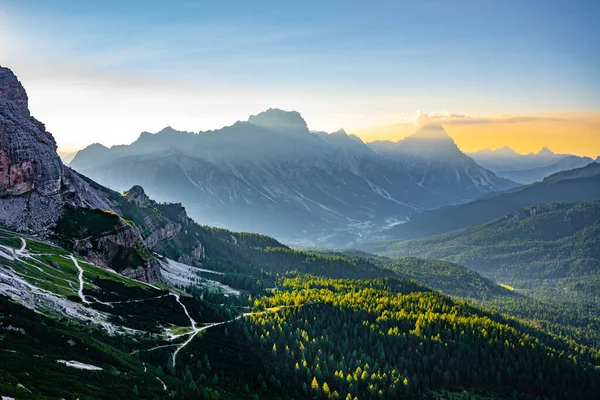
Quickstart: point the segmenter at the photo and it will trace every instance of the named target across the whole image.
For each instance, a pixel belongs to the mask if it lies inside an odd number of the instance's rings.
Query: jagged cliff
[[[34,233],[53,240],[85,257],[94,264],[115,270],[125,275],[153,283],[162,281],[159,263],[154,254],[167,257],[183,263],[201,265],[205,255],[205,249],[198,236],[199,226],[190,218],[182,204],[160,204],[150,199],[140,186],[134,186],[123,195],[106,188],[63,165],[56,151],[56,142],[44,125],[30,115],[26,91],[10,69],[0,67],[0,226],[13,230]]]
[[[189,217],[184,207],[179,203],[168,203],[160,204],[149,198],[141,186],[136,185],[124,193],[124,197],[130,202],[139,207],[138,211],[143,214],[143,223],[139,224],[148,234],[144,236],[144,243],[148,249],[162,254],[166,253],[177,261],[188,264],[200,264],[205,257],[204,247],[196,235],[197,224]],[[180,249],[175,253],[168,251],[173,248]],[[123,208],[123,213],[127,216],[127,210]]]
[[[119,203],[107,196],[108,190],[94,184],[71,169],[63,165],[56,151],[57,146],[52,134],[46,131],[44,124],[32,117],[28,108],[28,99],[25,89],[10,69],[0,66],[0,226],[18,231],[24,231],[50,237],[84,256],[96,264],[117,270],[127,275],[155,282],[161,279],[158,264],[145,246],[141,230],[118,215]]]
[[[59,194],[60,190],[62,177],[62,163],[56,152],[57,146],[52,134],[48,133],[43,124],[31,116],[28,107],[28,97],[23,87],[16,77],[9,69],[0,67],[0,197],[22,195],[34,191],[46,196]]]
[[[9,68],[0,67],[0,224],[9,228],[22,231],[30,231],[45,234],[55,225],[66,204],[83,207],[110,209],[110,205],[83,181],[78,174],[63,165],[56,151],[57,147],[53,135],[45,130],[45,125],[29,114],[27,92]]]

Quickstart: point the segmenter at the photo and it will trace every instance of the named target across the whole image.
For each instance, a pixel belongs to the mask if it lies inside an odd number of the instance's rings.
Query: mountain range
[[[486,196],[466,204],[445,207],[413,215],[408,222],[394,227],[387,232],[387,238],[397,240],[404,240],[440,234],[473,225],[481,224],[516,211],[521,208],[544,202],[577,202],[594,200],[600,197],[600,163],[591,163],[585,167],[559,172],[546,178],[541,182],[520,186],[510,190]]]
[[[557,154],[547,147],[542,147],[537,153],[521,154],[516,152],[508,146],[505,146],[494,150],[485,149],[475,152],[468,153],[468,155],[485,168],[495,171],[508,171],[525,170],[535,168],[548,166],[558,161],[569,154]]]
[[[572,155],[568,154],[556,154],[544,146],[538,153],[523,154],[519,154],[507,147],[504,147],[496,150],[485,149],[480,151],[468,154],[478,163],[494,172],[497,176],[508,179],[520,184],[527,184],[538,182],[551,175],[558,172],[583,167],[593,162],[593,158]]]
[[[550,165],[546,166],[523,170],[511,171],[499,171],[498,175],[514,181],[521,184],[527,184],[541,181],[545,178],[555,173],[568,170],[585,167],[587,165],[595,161],[589,157],[582,157],[569,155],[562,158],[558,161]]]
[[[517,185],[482,168],[457,148],[453,141],[440,126],[426,127],[400,142],[365,144],[356,136],[347,134],[343,129],[333,133],[311,132],[299,113],[271,109],[216,131],[194,133],[177,131],[168,127],[155,134],[145,132],[132,144],[107,148],[97,143],[80,151],[70,164],[72,168],[113,189],[123,191],[136,184],[142,185],[150,196],[160,201],[176,201],[184,204],[193,218],[206,224],[244,231],[257,231],[274,236],[289,243],[346,246],[370,235],[376,235],[405,220],[412,214],[450,204],[463,203],[486,194],[511,188]]]
[[[0,67],[0,350],[0,395],[5,398],[204,398],[208,399],[413,398],[465,397],[594,399],[600,387],[595,319],[582,319],[572,309],[557,330],[539,304],[457,264],[409,258],[394,260],[353,253],[310,252],[294,250],[269,237],[200,225],[190,218],[182,204],[153,201],[137,184],[118,193],[61,164],[52,135],[29,113],[26,92],[11,70]],[[292,113],[274,119],[259,115],[252,119],[261,133],[276,141],[269,129],[285,128],[284,135],[301,135],[292,149],[283,149],[290,158],[316,135],[298,127],[298,117]],[[457,177],[463,170],[473,175],[472,164],[457,154]],[[590,167],[570,172],[572,181],[595,176]],[[337,133],[345,145],[335,149],[342,160],[346,150],[358,144]],[[469,299],[450,298],[411,279],[425,280],[448,294]],[[431,134],[442,135],[440,127],[420,133],[415,139],[429,141]],[[527,306],[532,313],[523,320],[508,316]],[[430,177],[407,174],[409,183],[416,176],[428,183]],[[259,148],[266,160],[274,155]],[[446,143],[444,151],[457,151]],[[314,162],[324,162],[317,153]]]

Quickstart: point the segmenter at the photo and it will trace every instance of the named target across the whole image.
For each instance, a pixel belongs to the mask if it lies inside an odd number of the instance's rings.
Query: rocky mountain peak
[[[31,117],[28,108],[28,98],[24,88],[10,69],[0,67],[0,198],[10,196],[18,196],[35,190],[43,195],[50,195],[58,193],[61,185],[62,163],[56,151],[57,147],[54,138],[45,128],[44,124]]]
[[[403,153],[430,159],[434,159],[463,158],[465,156],[456,145],[454,141],[446,132],[441,125],[427,125],[404,139],[398,142],[397,147]]]
[[[447,133],[441,125],[434,124],[430,124],[421,128],[417,131],[408,137],[408,139],[436,140],[443,140],[454,141]]]
[[[285,110],[271,108],[256,115],[249,116],[248,122],[256,126],[266,129],[279,132],[304,132],[309,133],[306,122],[297,111],[283,111]]]
[[[168,136],[168,135],[187,134],[191,132],[184,131],[180,131],[175,129],[170,126],[167,126],[155,134],[158,135],[163,135]]]
[[[507,146],[503,146],[503,147],[496,149],[495,152],[497,154],[509,155],[513,155],[517,154],[513,149]]]
[[[536,154],[539,155],[555,155],[555,153],[547,147],[542,147],[538,153]]]
[[[108,148],[102,144],[96,142],[86,147],[86,149],[101,150],[107,150]]]
[[[154,202],[151,200],[142,187],[138,185],[134,185],[134,186],[123,194],[129,200],[140,206],[148,207],[146,206],[152,206]]]
[[[28,108],[28,97],[24,88],[13,72],[10,69],[0,66],[0,98],[12,103],[22,111],[24,117],[28,117],[30,116]]]

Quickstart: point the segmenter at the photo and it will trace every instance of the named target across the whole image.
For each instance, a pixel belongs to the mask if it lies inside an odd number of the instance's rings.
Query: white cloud
[[[418,110],[412,120],[413,125],[420,128],[430,123],[440,123],[460,121],[470,120],[472,118],[464,114],[451,113],[445,110],[437,111],[425,112],[422,110]]]
[[[420,128],[428,124],[429,122],[429,113],[418,110],[413,118],[413,125],[414,125]]]

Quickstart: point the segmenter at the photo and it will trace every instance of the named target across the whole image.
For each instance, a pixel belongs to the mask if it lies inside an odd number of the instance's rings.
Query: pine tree
[[[313,379],[311,383],[311,389],[318,392],[320,387],[316,377],[313,377]]]

